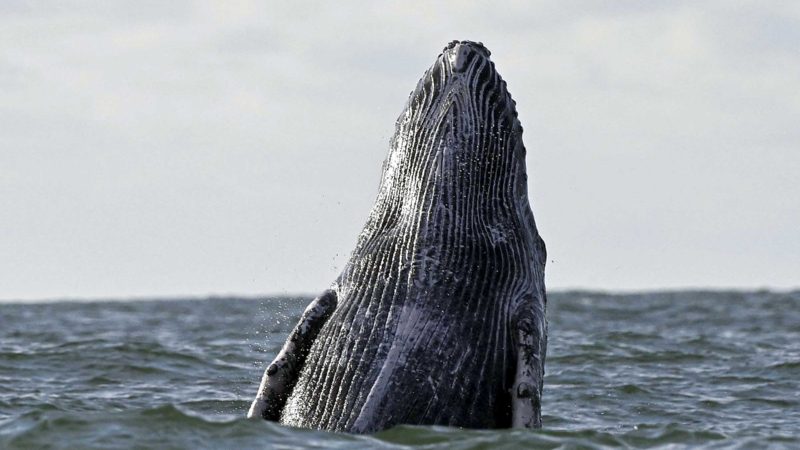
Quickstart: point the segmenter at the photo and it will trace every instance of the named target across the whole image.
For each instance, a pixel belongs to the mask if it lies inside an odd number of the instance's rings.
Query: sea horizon
[[[286,299],[306,299],[310,301],[319,294],[305,292],[273,292],[271,293],[219,293],[197,294],[167,294],[133,295],[85,296],[49,296],[26,298],[0,298],[0,305],[13,304],[42,304],[71,302],[80,303],[133,302],[172,301],[211,300],[226,300],[230,299],[243,300]],[[800,286],[792,287],[761,287],[688,286],[684,287],[646,288],[603,288],[581,287],[559,288],[547,289],[548,294],[565,295],[585,294],[598,295],[629,296],[656,294],[681,293],[749,293],[800,294]]]

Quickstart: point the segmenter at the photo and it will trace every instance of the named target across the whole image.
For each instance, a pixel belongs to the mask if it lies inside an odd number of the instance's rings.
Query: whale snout
[[[484,58],[488,59],[491,53],[481,42],[466,41],[453,40],[443,50],[443,56],[449,59],[453,72],[459,73],[464,71],[468,68],[475,58]]]

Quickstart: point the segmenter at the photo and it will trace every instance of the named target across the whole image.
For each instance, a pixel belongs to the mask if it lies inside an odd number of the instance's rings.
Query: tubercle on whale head
[[[453,72],[463,72],[468,66],[472,58],[477,57],[481,57],[488,60],[492,53],[480,42],[453,40],[443,50],[441,55],[446,55],[450,62]]]
[[[443,50],[443,52],[454,48],[460,45],[465,46],[469,46],[484,53],[485,57],[489,57],[492,53],[486,48],[482,42],[478,42],[466,40],[453,40],[447,44]]]

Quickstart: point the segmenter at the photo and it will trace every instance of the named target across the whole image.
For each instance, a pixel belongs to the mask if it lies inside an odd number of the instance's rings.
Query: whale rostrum
[[[311,303],[274,361],[267,368],[247,417],[259,417],[292,426],[359,433],[375,432],[399,424],[435,424],[474,428],[541,427],[541,400],[547,339],[545,277],[546,246],[538,233],[528,199],[525,150],[515,104],[490,58],[490,53],[480,42],[452,41],[418,82],[396,124],[377,197],[348,262],[332,286]]]

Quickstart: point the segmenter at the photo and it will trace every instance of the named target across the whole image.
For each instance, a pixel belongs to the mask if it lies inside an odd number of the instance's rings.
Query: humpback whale
[[[299,427],[368,434],[400,424],[433,424],[475,428],[540,427],[547,331],[544,274],[546,249],[536,227],[528,196],[525,151],[515,104],[482,43],[455,40],[447,45],[413,90],[397,122],[383,170],[377,198],[348,262],[331,286],[310,303],[277,356],[267,368],[247,416]]]

